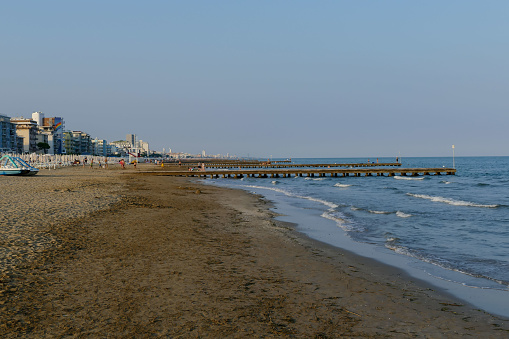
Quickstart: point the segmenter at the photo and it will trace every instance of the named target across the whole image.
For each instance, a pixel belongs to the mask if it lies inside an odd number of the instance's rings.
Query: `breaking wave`
[[[413,215],[409,214],[399,211],[397,211],[396,214],[396,216],[403,218],[404,218],[413,217],[411,216]]]
[[[495,208],[499,207],[499,205],[493,204],[481,204],[465,201],[451,199],[438,196],[428,196],[430,195],[417,194],[407,193],[407,195],[418,198],[430,200],[430,201],[444,203],[457,206],[482,207],[480,208]]]
[[[394,179],[403,180],[423,180],[426,178],[422,177],[415,178],[413,177],[397,176],[394,176]]]
[[[346,188],[352,186],[352,185],[343,184],[339,183],[335,183],[337,184],[334,184],[334,187]]]

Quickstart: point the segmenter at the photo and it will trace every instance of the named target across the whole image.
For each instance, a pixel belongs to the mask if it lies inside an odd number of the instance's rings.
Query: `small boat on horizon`
[[[29,176],[36,175],[39,171],[39,169],[32,166],[19,157],[13,157],[9,155],[5,155],[0,158],[0,175],[10,175]]]

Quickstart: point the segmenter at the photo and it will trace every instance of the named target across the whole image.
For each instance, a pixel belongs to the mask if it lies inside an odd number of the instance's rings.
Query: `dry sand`
[[[43,171],[35,177],[0,177],[1,196],[0,237],[0,335],[5,338],[78,337],[214,337],[321,337],[441,337],[508,338],[508,322],[478,310],[474,310],[409,279],[397,270],[311,240],[294,232],[291,226],[273,221],[268,202],[245,192],[201,185],[188,179],[145,175],[111,166],[109,170],[77,167],[53,171]]]

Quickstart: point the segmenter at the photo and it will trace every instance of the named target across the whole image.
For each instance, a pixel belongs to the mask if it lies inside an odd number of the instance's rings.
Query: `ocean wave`
[[[334,221],[339,227],[345,231],[351,231],[353,228],[349,225],[348,224],[346,220],[340,217],[338,217],[329,212],[325,212],[320,216],[326,219]]]
[[[403,218],[404,218],[413,217],[411,216],[413,215],[409,214],[399,211],[397,211],[396,214],[396,216]]]
[[[432,196],[420,194],[417,194],[407,193],[407,195],[418,198],[425,199],[435,202],[439,202],[448,204],[456,206],[467,206],[471,207],[492,208],[496,208],[500,206],[501,205],[493,204],[481,204],[465,201],[450,199],[438,196]]]
[[[332,209],[339,207],[340,206],[336,204],[322,199],[306,196],[299,195],[289,192],[285,190],[273,187],[269,187],[252,185],[246,185],[243,187],[250,188],[261,189],[270,190],[276,192],[281,193],[287,196],[292,197],[303,199],[320,203]]]
[[[401,180],[423,180],[426,178],[422,177],[415,178],[413,177],[397,176],[394,176],[394,179]]]
[[[322,199],[305,196],[297,196],[295,197],[306,199],[312,201],[318,202],[332,209],[339,207],[340,206],[336,204]]]
[[[376,214],[390,214],[393,212],[382,211],[372,210],[368,210],[369,213]]]
[[[305,180],[320,181],[324,180],[327,178],[322,178],[324,177],[320,178],[306,177],[305,176]]]
[[[343,184],[339,183],[335,183],[337,184],[334,184],[334,187],[346,188],[352,186],[352,185]]]
[[[437,266],[443,269],[460,273],[469,276],[476,278],[480,278],[488,280],[500,285],[505,286],[509,286],[509,282],[503,280],[497,279],[481,274],[469,272],[469,271],[455,267],[451,263],[438,258],[434,258],[422,255],[412,250],[407,247],[397,244],[399,239],[397,238],[388,238],[385,243],[385,247],[399,254],[414,258],[432,265]],[[507,288],[500,288],[476,286],[463,282],[455,281],[431,274],[432,273],[427,272],[429,275],[439,279],[456,283],[463,285],[467,287],[475,288],[488,289],[498,289],[502,290],[507,291]]]

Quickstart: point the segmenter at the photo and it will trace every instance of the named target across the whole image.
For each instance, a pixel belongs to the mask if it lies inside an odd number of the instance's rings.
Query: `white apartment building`
[[[18,136],[23,138],[23,147],[22,151],[25,153],[33,153],[37,151],[37,122],[31,119],[26,119],[22,117],[17,118],[11,118],[11,122],[16,125],[16,133]]]

